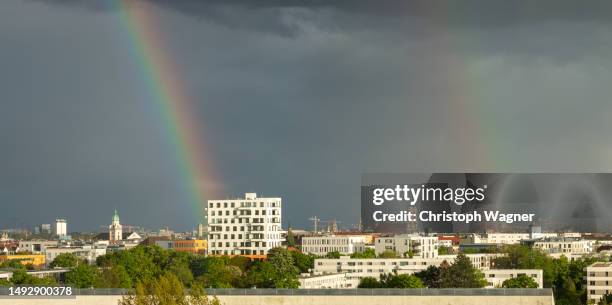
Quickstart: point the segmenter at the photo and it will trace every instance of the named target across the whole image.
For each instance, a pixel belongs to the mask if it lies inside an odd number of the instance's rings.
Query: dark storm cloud
[[[409,17],[419,17],[451,26],[467,26],[482,27],[509,26],[528,23],[539,23],[553,21],[575,22],[588,21],[599,21],[610,22],[612,15],[612,3],[604,0],[591,1],[586,5],[569,0],[551,0],[520,2],[512,1],[469,0],[465,1],[434,1],[420,0],[414,1],[392,0],[383,2],[363,0],[338,0],[334,1],[320,0],[307,1],[295,0],[246,1],[241,0],[139,0],[132,3],[146,2],[154,3],[162,7],[171,8],[188,15],[218,22],[225,25],[251,27],[270,30],[276,26],[281,32],[290,31],[287,24],[275,23],[274,16],[279,17],[282,10],[302,9],[320,11],[331,10],[332,12],[353,14],[359,17],[374,17],[378,24],[391,24],[387,18],[411,21]],[[97,9],[114,9],[113,1],[77,0],[34,0],[51,3]],[[372,25],[371,21],[362,19],[355,22],[355,26],[365,21],[367,25]],[[246,18],[242,12],[248,12],[255,15]]]
[[[181,1],[133,0],[130,5],[154,4],[159,34],[175,61],[207,138],[207,153],[218,168],[228,197],[251,191],[284,198],[284,222],[306,228],[308,217],[337,218],[345,225],[358,222],[359,177],[363,172],[442,171],[600,171],[612,169],[611,147],[605,140],[612,129],[610,94],[612,37],[610,33],[610,3],[591,1],[589,6],[567,1],[452,1],[351,1]],[[60,215],[68,218],[74,229],[96,229],[98,224],[107,224],[113,208],[118,206],[124,222],[156,228],[167,224],[184,230],[193,226],[192,209],[185,205],[174,157],[134,65],[111,1],[8,1],[0,5],[0,100],[4,109],[0,113],[0,204],[11,213],[0,213],[0,227],[16,218],[31,225]]]

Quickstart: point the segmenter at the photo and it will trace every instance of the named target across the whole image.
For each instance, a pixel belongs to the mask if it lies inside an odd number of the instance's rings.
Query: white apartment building
[[[540,249],[544,252],[551,255],[572,254],[587,254],[593,252],[594,241],[590,240],[585,240],[577,238],[546,238],[534,241],[533,246],[535,248]]]
[[[596,262],[586,268],[587,274],[586,278],[587,284],[587,301],[593,300],[593,301],[597,302],[607,293],[612,293],[612,263],[608,262]]]
[[[343,256],[338,259],[329,259],[323,258],[314,260],[314,273],[326,274],[339,273],[347,273],[348,277],[360,279],[366,277],[373,277],[377,278],[382,274],[394,273],[403,274],[410,274],[424,270],[430,266],[440,266],[445,260],[450,264],[454,262],[456,255],[440,255],[435,258],[422,258],[418,257],[410,258],[395,258],[383,259],[379,258],[367,259],[351,258],[348,256]],[[506,255],[496,253],[494,254],[467,254],[467,256],[475,267],[481,270],[487,270],[491,268],[492,260],[497,257]]]
[[[359,284],[359,279],[349,277],[347,273],[337,273],[333,274],[304,274],[299,277],[300,289],[340,289],[357,288]]]
[[[97,257],[105,255],[107,252],[107,247],[97,247],[89,245],[85,246],[77,247],[49,247],[44,250],[45,259],[47,266],[52,263],[55,258],[61,254],[66,253],[70,253],[74,254],[78,258],[86,260],[90,264],[95,264]]]
[[[209,200],[205,209],[209,228],[208,246],[210,255],[241,255],[259,258],[265,257],[270,249],[281,246],[284,240],[282,237],[283,231],[281,227],[281,213],[282,209],[281,198],[258,198],[256,193],[246,193],[244,198],[220,200]]]
[[[531,277],[538,284],[538,288],[543,288],[543,271],[540,269],[491,269],[482,271],[487,282],[487,286],[484,288],[500,288],[505,280],[517,277],[520,275],[525,275]]]
[[[401,234],[403,235],[383,236],[376,238],[375,243],[375,251],[377,256],[386,251],[390,251],[394,252],[401,257],[408,257],[409,253],[414,257],[429,258],[434,258],[438,256],[438,238],[436,237],[423,236],[410,234]]]
[[[356,252],[362,252],[365,250],[366,236],[356,235],[335,235],[303,236],[301,242],[302,252],[315,255],[322,256],[326,255],[327,253],[336,251],[340,253],[340,254],[349,255]]]

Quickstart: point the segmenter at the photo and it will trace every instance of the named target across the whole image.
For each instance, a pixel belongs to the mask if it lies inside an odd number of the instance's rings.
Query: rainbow
[[[156,112],[163,124],[163,128],[179,169],[183,189],[196,217],[196,221],[201,222],[203,218],[202,208],[205,200],[216,196],[213,192],[219,188],[218,182],[214,178],[212,164],[209,160],[210,156],[204,149],[203,136],[199,131],[199,126],[193,115],[192,104],[182,85],[183,81],[176,65],[166,52],[167,48],[155,26],[155,17],[151,6],[144,1],[110,0],[119,12],[121,23],[121,30],[125,32],[138,75],[142,78],[142,83]]]

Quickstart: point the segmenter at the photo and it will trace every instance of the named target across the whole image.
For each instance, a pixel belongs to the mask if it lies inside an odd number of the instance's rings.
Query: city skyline
[[[612,63],[607,59],[611,51],[612,3],[599,1],[587,6],[564,0],[509,4],[501,1],[469,1],[464,4],[433,4],[428,1],[390,1],[384,5],[363,1],[269,2],[254,4],[250,1],[135,1],[128,11],[145,22],[173,69],[154,69],[157,82],[145,73],[131,35],[142,38],[142,24],[115,7],[95,1],[6,0],[0,8],[0,79],[3,110],[0,114],[0,226],[5,227],[50,223],[57,217],[67,218],[70,231],[93,231],[108,223],[115,207],[127,222],[153,228],[166,224],[179,231],[195,229],[199,221],[194,188],[207,189],[200,202],[250,193],[283,198],[283,227],[311,228],[310,216],[337,220],[348,226],[359,221],[360,183],[362,173],[409,172],[612,172],[611,145],[606,140],[612,127],[609,101]],[[169,97],[180,96],[194,124],[167,119],[160,107],[177,104],[156,103],[155,89],[169,83]],[[190,133],[204,144],[201,154],[176,144],[176,137]],[[177,122],[191,127],[172,135]],[[193,160],[205,160],[201,171]]]

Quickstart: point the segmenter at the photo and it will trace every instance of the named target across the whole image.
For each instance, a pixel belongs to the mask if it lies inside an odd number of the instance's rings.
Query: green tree
[[[441,286],[441,269],[440,267],[432,266],[428,266],[428,268],[419,272],[415,273],[414,275],[420,278],[425,286],[429,288],[440,288]]]
[[[363,259],[370,258],[376,258],[376,254],[374,249],[370,248],[366,248],[363,252],[356,252],[351,255],[351,258],[359,258]]]
[[[78,288],[83,288],[94,287],[98,280],[98,271],[96,267],[85,264],[81,264],[66,273],[65,278],[66,283]]]
[[[314,261],[316,257],[316,256],[309,254],[305,254],[298,251],[290,251],[291,254],[293,258],[294,264],[298,269],[300,273],[306,273],[310,271],[310,270],[314,268]]]
[[[448,247],[444,246],[439,246],[438,249],[438,254],[441,255],[447,255],[452,254],[452,249]]]
[[[339,259],[341,255],[341,253],[337,251],[331,251],[333,252],[328,252],[325,256],[325,258],[334,259]]]
[[[401,274],[399,275],[391,274],[381,276],[381,286],[387,288],[423,288],[424,286],[423,282],[417,277],[413,275]]]
[[[394,252],[396,251],[387,250],[383,252],[377,257],[382,258],[396,258],[399,256]]]
[[[52,268],[60,267],[63,268],[73,268],[82,263],[84,263],[84,261],[78,258],[72,253],[63,253],[61,254],[60,254],[53,260],[49,266]]]
[[[229,259],[229,263],[230,265],[238,267],[242,272],[246,272],[250,267],[252,265],[252,261],[247,257],[243,256],[234,256]]]
[[[504,288],[538,288],[538,284],[533,278],[523,274],[521,274],[516,277],[505,280],[502,284],[503,289]]]
[[[130,277],[130,281],[134,283],[146,281],[151,281],[162,273],[163,268],[167,266],[169,262],[168,257],[168,251],[164,250],[157,246],[150,247],[141,245],[128,250],[122,251],[112,252],[97,258],[97,265],[101,267],[109,267],[114,265],[123,266]]]
[[[597,303],[597,305],[608,305],[612,304],[612,294],[605,293],[602,297]]]
[[[359,288],[381,288],[381,284],[380,283],[376,278],[372,277],[365,277],[360,280],[358,287]]]
[[[180,280],[175,276],[171,274],[161,275],[157,280],[139,282],[136,286],[135,293],[128,295],[122,297],[118,304],[121,305],[220,305],[221,303],[216,297],[210,298],[206,295],[204,289],[198,286],[193,287],[189,292],[186,292]]]
[[[24,269],[17,269],[13,271],[11,279],[11,283],[17,285],[21,285],[44,286],[57,286],[57,281],[52,277],[48,277],[40,278],[29,275]]]
[[[298,288],[299,286],[298,276],[299,272],[298,268],[294,264],[293,258],[287,249],[279,247],[271,249],[268,253],[268,260],[271,265],[275,267],[274,284],[274,288]]]
[[[194,279],[193,275],[191,271],[188,267],[188,266],[181,264],[174,264],[169,266],[166,272],[173,274],[186,286],[190,286]]]
[[[21,260],[15,259],[10,259],[12,260],[7,260],[0,263],[0,268],[21,269],[26,269],[26,268],[21,262]]]
[[[270,262],[266,261],[257,261],[249,271],[247,275],[247,279],[248,287],[267,288],[274,288],[275,286],[276,269],[274,267]]]
[[[292,247],[296,247],[297,244],[296,243],[294,235],[291,229],[292,228],[289,228],[287,234],[286,240],[287,244],[287,246]]]
[[[229,265],[229,257],[208,257],[203,261],[201,267],[200,265],[196,271],[199,275],[196,280],[206,287],[215,288],[231,288],[237,286],[236,283],[243,275],[243,274],[239,267]]]
[[[95,285],[95,287],[100,288],[132,288],[133,286],[131,279],[129,275],[123,266],[111,266],[113,267],[102,268],[102,269],[97,278]]]
[[[441,288],[481,288],[485,286],[486,282],[482,273],[473,266],[469,258],[463,254],[459,254],[452,265],[441,272]]]

